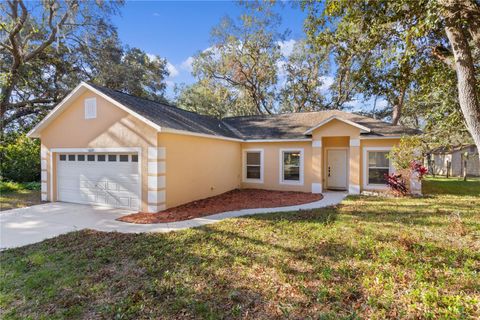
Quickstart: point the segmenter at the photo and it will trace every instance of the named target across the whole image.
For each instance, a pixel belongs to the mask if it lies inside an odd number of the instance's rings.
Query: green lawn
[[[217,224],[175,233],[140,235],[84,231],[72,233],[26,247],[6,251],[0,254],[1,271],[0,282],[0,317],[4,319],[62,319],[66,318],[137,319],[173,318],[238,319],[292,318],[299,319],[478,319],[480,315],[480,201],[478,182],[465,187],[460,182],[429,179],[425,184],[425,192],[431,194],[423,198],[403,198],[349,197],[340,206],[319,210],[263,215],[227,220]],[[465,194],[458,195],[459,185]]]
[[[8,210],[12,209],[25,207],[34,205],[42,203],[41,202],[40,182],[21,183],[0,181],[0,211]]]

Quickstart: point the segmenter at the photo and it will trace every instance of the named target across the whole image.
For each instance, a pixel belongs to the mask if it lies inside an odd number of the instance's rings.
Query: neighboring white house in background
[[[480,176],[480,166],[479,153],[476,146],[473,144],[471,145],[450,147],[442,147],[434,149],[430,152],[430,159],[432,162],[429,170],[433,169],[433,173],[437,175],[446,175],[449,161],[451,165],[449,175],[452,176],[463,176],[464,166],[463,155],[468,152],[467,165],[467,176]]]

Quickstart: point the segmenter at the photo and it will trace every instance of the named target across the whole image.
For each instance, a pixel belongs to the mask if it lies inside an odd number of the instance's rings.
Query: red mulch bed
[[[318,201],[324,197],[320,194],[315,194],[299,192],[274,191],[254,189],[236,189],[231,191],[212,197],[195,201],[156,213],[145,213],[141,212],[121,217],[116,220],[120,221],[141,224],[147,224],[171,222],[186,220],[222,212],[245,209],[260,208],[267,208],[298,205]]]

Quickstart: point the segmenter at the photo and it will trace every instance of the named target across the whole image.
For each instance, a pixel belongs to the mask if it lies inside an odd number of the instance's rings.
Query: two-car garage
[[[56,153],[57,181],[57,200],[60,201],[131,209],[135,210],[139,210],[140,206],[140,190],[141,186],[138,153],[60,153]]]

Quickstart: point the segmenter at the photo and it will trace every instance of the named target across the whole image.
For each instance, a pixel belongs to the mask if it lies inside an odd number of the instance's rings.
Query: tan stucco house
[[[346,190],[353,195],[365,190],[385,189],[383,175],[393,170],[386,155],[394,144],[398,143],[402,135],[415,134],[414,130],[358,115],[340,111],[328,111],[262,116],[231,117],[220,120],[87,83],[81,83],[30,132],[29,137],[41,138],[42,200],[81,203],[127,208],[149,212],[154,212],[218,194],[237,188],[253,188],[320,193],[328,189]]]

